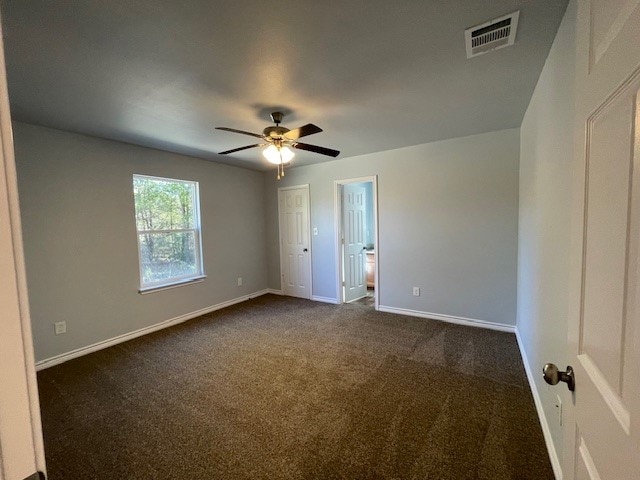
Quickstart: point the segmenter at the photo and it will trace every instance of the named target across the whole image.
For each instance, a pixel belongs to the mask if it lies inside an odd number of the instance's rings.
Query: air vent
[[[467,58],[470,58],[487,53],[494,50],[513,45],[515,40],[519,16],[519,10],[510,14],[494,19],[490,21],[465,30],[465,38]]]

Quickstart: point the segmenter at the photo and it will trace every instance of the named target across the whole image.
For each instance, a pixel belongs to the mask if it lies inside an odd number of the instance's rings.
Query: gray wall
[[[519,129],[511,129],[491,133],[460,138],[290,169],[282,181],[275,180],[275,171],[265,174],[268,242],[269,287],[280,289],[277,202],[277,189],[284,186],[310,184],[312,226],[318,227],[318,235],[312,237],[313,279],[313,295],[336,299],[334,204],[334,180],[378,174],[379,237],[378,251],[380,279],[380,305],[514,325],[516,317],[516,282],[518,213]],[[421,287],[421,297],[412,297],[412,286]]]
[[[263,213],[264,183],[263,174],[170,153],[14,122],[15,145],[28,281],[36,358],[41,360],[266,288],[267,280],[264,243],[265,225]],[[138,260],[131,176],[135,173],[200,181],[203,252],[205,272],[208,276],[204,282],[145,295],[137,293],[139,285]],[[54,336],[53,322],[67,321],[67,334]],[[243,276],[244,286],[237,287],[237,276]]]
[[[575,30],[576,5],[574,0],[569,6],[542,73],[521,127],[520,180],[520,213],[518,267],[518,309],[517,326],[530,366],[536,370],[549,361],[564,366],[568,364],[567,329],[570,243],[571,202],[574,113]],[[536,385],[551,432],[558,457],[562,459],[563,433],[557,421],[554,406],[557,394],[561,395],[565,404],[569,404],[571,397],[567,389],[549,389],[540,375],[534,375]]]

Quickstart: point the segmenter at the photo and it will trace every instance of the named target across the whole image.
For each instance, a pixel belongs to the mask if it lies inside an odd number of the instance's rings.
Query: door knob
[[[544,366],[543,371],[544,380],[550,385],[557,385],[560,381],[567,383],[568,388],[571,392],[575,390],[575,378],[573,369],[571,366],[567,366],[566,371],[559,371],[557,366],[553,363],[549,363]]]
[[[307,252],[308,250],[308,248],[304,248],[303,251],[303,252]]]

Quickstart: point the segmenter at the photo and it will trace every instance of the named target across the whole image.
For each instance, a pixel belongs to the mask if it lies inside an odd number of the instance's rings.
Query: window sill
[[[203,276],[199,276],[181,280],[172,283],[149,287],[141,288],[138,290],[139,294],[145,295],[146,294],[153,293],[164,290],[176,288],[204,281],[208,277],[205,275],[201,275]]]

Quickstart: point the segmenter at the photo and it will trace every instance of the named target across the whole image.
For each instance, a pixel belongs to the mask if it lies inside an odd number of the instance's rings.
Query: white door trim
[[[343,260],[341,252],[342,226],[342,210],[341,187],[346,184],[371,182],[373,187],[373,206],[374,228],[375,257],[374,266],[375,266],[374,279],[375,286],[374,291],[374,306],[375,310],[379,310],[379,294],[380,290],[379,273],[379,268],[380,248],[378,230],[378,175],[367,176],[334,181],[334,231],[336,232],[335,243],[336,271],[336,297],[338,305],[344,303],[344,297],[341,274],[343,267]]]
[[[302,184],[299,185],[283,187],[279,187],[277,195],[278,201],[278,235],[280,264],[280,278],[281,286],[280,291],[283,292],[284,288],[282,273],[284,268],[283,263],[282,240],[282,234],[280,222],[280,192],[283,191],[299,189],[307,189],[307,211],[308,227],[309,249],[309,255],[307,255],[307,264],[309,275],[309,299],[311,299],[313,295],[313,271],[312,267],[313,243],[313,238],[311,234],[311,226],[312,222],[311,217],[311,207],[310,184]]]
[[[13,478],[19,472],[24,472],[23,478],[38,470],[45,472],[45,460],[35,366],[24,257],[12,129],[5,66],[4,50],[0,26],[0,140],[1,144],[0,165],[0,184],[6,185],[6,196],[0,199],[0,209],[4,210],[0,216],[0,230],[10,233],[10,238],[2,235],[0,247],[13,258],[13,272],[9,270],[5,272],[13,287],[0,291],[0,298],[7,301],[8,306],[17,307],[19,319],[12,317],[6,319],[4,335],[12,335],[7,340],[14,342],[12,348],[6,351],[0,366],[0,372],[16,379],[24,375],[28,405],[16,405],[15,400],[19,392],[0,388],[0,404],[7,408],[0,409],[0,478]],[[22,437],[31,437],[30,445],[14,445],[13,439],[15,433],[20,433]],[[19,329],[11,328],[14,320],[20,321]],[[24,416],[28,416],[31,422],[17,422]],[[17,453],[14,448],[20,448],[18,455],[9,455]]]

